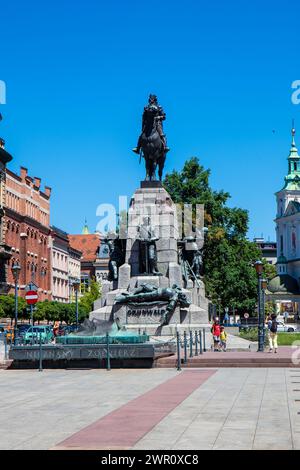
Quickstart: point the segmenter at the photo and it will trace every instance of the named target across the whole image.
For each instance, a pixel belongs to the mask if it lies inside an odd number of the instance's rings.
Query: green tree
[[[93,309],[93,305],[94,301],[98,299],[101,295],[101,288],[100,284],[96,281],[95,280],[91,280],[90,287],[89,291],[84,293],[84,294],[80,299],[79,303],[80,313],[80,318],[82,319],[88,315]]]
[[[269,281],[274,278],[277,274],[276,267],[272,264],[268,263],[266,259],[262,259],[263,265],[263,270],[265,278]]]
[[[171,196],[174,202],[178,204],[204,204],[204,224],[209,228],[204,249],[204,268],[205,274],[204,279],[207,295],[214,303],[218,303],[217,299],[220,298],[222,308],[234,305],[236,310],[253,312],[257,299],[257,279],[255,270],[253,266],[255,260],[261,258],[261,254],[255,243],[249,241],[246,237],[248,226],[248,211],[235,207],[231,208],[226,205],[230,197],[229,192],[212,190],[209,184],[210,170],[202,168],[197,157],[193,157],[185,163],[181,172],[175,171],[165,177],[164,186]]]
[[[0,295],[0,302],[1,314],[4,318],[5,317],[13,319],[15,316],[15,298],[13,294],[8,294],[10,295]],[[21,319],[28,318],[28,314],[26,310],[26,302],[23,298],[18,296],[18,319]]]

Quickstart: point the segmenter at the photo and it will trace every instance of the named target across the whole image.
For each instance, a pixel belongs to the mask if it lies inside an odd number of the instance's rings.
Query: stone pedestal
[[[178,241],[181,234],[179,234],[176,207],[167,191],[163,188],[160,182],[152,182],[144,181],[132,197],[128,214],[128,230],[126,244],[126,253],[125,262],[119,269],[118,282],[103,284],[103,294],[101,302],[96,301],[94,306],[95,310],[90,314],[90,319],[94,318],[113,321],[118,318],[121,324],[125,324],[128,328],[139,330],[144,329],[151,334],[156,335],[173,334],[179,325],[197,329],[208,323],[207,301],[203,282],[189,281],[183,290],[191,304],[189,308],[183,309],[177,306],[167,325],[160,328],[161,319],[167,305],[165,302],[152,302],[148,304],[115,304],[115,297],[124,291],[132,292],[144,283],[150,284],[158,288],[166,288],[171,287],[175,284],[183,289],[182,269],[178,262]],[[145,224],[145,218],[158,239],[156,243],[157,255],[157,266],[161,276],[140,273],[140,247],[138,227]]]
[[[136,276],[140,274],[139,269],[139,249],[140,245],[138,227],[144,224],[145,219],[149,217],[152,228],[155,234],[159,239],[156,243],[157,251],[157,261],[158,269],[163,276],[168,276],[169,267],[170,263],[178,263],[177,241],[179,237],[178,228],[176,207],[166,190],[162,187],[149,184],[137,190],[132,197],[128,214],[128,237],[126,247],[126,263],[131,264],[131,275]]]

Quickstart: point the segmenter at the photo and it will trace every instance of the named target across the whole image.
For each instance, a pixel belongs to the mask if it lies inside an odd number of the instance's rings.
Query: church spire
[[[85,222],[84,226],[82,230],[82,234],[87,235],[85,234],[90,234],[89,229],[87,224],[87,220],[85,217]]]
[[[295,125],[294,118],[292,121],[292,132],[291,130],[292,136],[292,142],[291,153],[295,151],[296,151],[297,154],[297,150],[295,140],[295,133],[296,135]]]
[[[295,127],[294,120],[293,118],[292,127],[292,132],[291,130],[292,138],[292,142],[290,152],[288,158],[288,174],[285,178],[285,185],[283,189],[294,190],[300,190],[300,158],[298,154],[298,150],[296,146],[295,137],[296,132]]]

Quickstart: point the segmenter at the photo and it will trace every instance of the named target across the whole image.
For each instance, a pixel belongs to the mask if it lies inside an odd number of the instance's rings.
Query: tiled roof
[[[80,234],[78,235],[69,235],[69,241],[71,246],[76,249],[82,252],[82,261],[95,261],[97,256],[98,251],[100,246],[100,236],[97,234]]]

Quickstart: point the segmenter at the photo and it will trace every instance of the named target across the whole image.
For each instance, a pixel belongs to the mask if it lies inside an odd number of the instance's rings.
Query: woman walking
[[[272,313],[271,318],[268,322],[269,340],[269,352],[270,354],[273,350],[274,347],[274,352],[277,353],[278,346],[278,342],[277,327],[278,329],[277,315]]]

